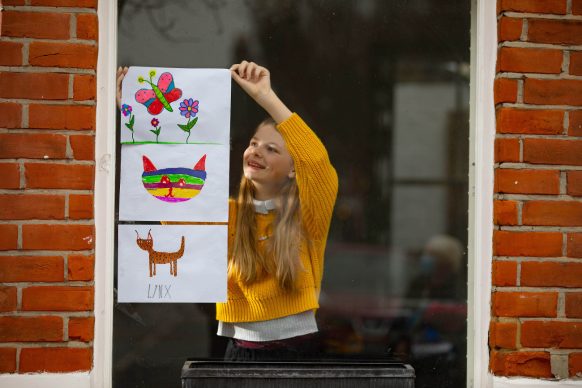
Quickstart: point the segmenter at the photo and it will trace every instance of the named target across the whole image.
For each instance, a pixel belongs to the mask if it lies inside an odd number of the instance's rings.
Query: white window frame
[[[493,216],[492,206],[495,121],[493,90],[497,45],[497,25],[496,0],[471,0],[471,71],[469,211],[469,274],[467,377],[467,387],[476,388],[552,387],[582,387],[582,382],[573,380],[551,381],[521,378],[513,379],[492,376],[489,372],[488,330],[490,317],[491,271]],[[99,54],[97,68],[97,84],[95,200],[96,259],[95,264],[95,328],[93,366],[92,372],[60,374],[0,375],[0,386],[17,386],[21,388],[57,387],[66,388],[110,388],[112,383],[113,293],[114,253],[115,154],[116,145],[115,79],[117,56],[117,0],[98,0],[99,33]]]

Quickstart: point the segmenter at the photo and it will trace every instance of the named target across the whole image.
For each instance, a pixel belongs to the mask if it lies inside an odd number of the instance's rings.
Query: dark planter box
[[[211,361],[187,361],[182,368],[182,388],[189,388],[223,387],[260,388],[265,387],[292,388],[296,387],[307,388],[333,387],[338,388],[376,387],[389,388],[414,388],[415,373],[413,368],[409,365],[398,363],[313,362],[233,362]]]

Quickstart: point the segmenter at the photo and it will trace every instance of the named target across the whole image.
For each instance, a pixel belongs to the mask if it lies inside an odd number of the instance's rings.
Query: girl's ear
[[[293,168],[288,175],[289,179],[294,179],[295,177],[295,169]]]

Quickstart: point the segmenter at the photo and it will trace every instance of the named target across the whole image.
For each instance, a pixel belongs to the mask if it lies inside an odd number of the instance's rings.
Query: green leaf
[[[130,120],[129,124],[133,127],[135,119],[135,117],[133,114],[130,119]]]
[[[187,126],[188,125],[178,124],[177,124],[179,128],[186,132],[189,132],[189,130]]]
[[[127,123],[125,123],[125,125],[128,129],[133,130],[132,126]]]
[[[158,134],[157,131],[153,130],[151,130],[149,131],[157,135]]]
[[[198,119],[198,117],[194,118],[187,126],[188,126],[188,129],[190,129],[197,123]]]

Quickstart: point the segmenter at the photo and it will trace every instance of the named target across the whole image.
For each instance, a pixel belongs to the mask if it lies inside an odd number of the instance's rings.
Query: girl
[[[218,335],[230,337],[224,360],[297,360],[313,355],[314,336],[318,330],[315,318],[323,271],[324,250],[338,187],[337,175],[320,140],[297,114],[291,112],[272,90],[269,70],[252,62],[244,61],[231,67],[232,78],[272,117],[259,125],[243,156],[243,174],[237,199],[231,199],[229,205],[229,254],[227,303],[217,303]],[[121,81],[127,70],[119,68],[118,73],[118,96]]]

